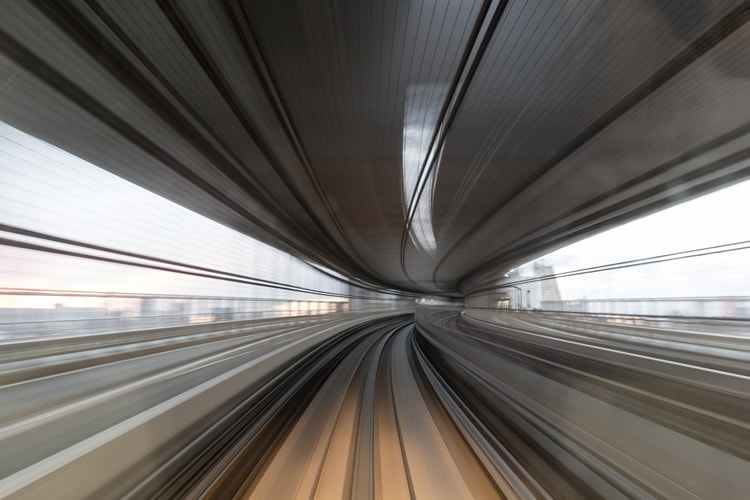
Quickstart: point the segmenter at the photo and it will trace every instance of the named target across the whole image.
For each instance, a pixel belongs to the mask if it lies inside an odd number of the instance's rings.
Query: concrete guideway
[[[227,339],[217,334],[209,343],[185,346],[180,343],[162,345],[163,352],[144,355],[135,348],[131,353],[131,359],[98,365],[90,359],[91,366],[0,387],[1,399],[22,403],[4,406],[0,435],[3,470],[0,482],[0,495],[81,497],[94,494],[106,485],[109,492],[130,490],[141,478],[136,472],[123,477],[128,468],[140,464],[148,471],[169,458],[174,451],[194,438],[199,429],[224,412],[244,394],[261,390],[275,374],[317,345],[366,319],[380,317],[380,314],[352,316],[290,329],[283,320],[278,323],[281,329],[254,337],[250,330],[245,337]],[[105,464],[109,466],[92,477],[89,473],[94,464]],[[77,386],[68,384],[77,379]]]
[[[145,352],[135,342],[129,360],[81,355],[91,366],[65,371],[57,367],[49,375],[0,386],[0,397],[14,403],[0,408],[1,494],[10,497],[100,497],[395,498],[662,497],[703,498],[717,492],[723,498],[744,498],[744,479],[750,472],[749,375],[740,362],[744,349],[733,349],[736,364],[718,370],[716,360],[727,342],[742,343],[743,338],[697,335],[692,344],[683,337],[691,332],[643,330],[639,337],[635,326],[586,320],[586,327],[571,331],[572,318],[420,306],[415,316],[389,313],[343,315],[329,320],[291,325],[282,320],[248,329],[243,336],[221,324],[208,339],[205,332],[160,339],[161,352]]]

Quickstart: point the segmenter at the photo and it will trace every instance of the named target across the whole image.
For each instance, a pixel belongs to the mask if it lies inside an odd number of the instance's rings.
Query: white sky
[[[551,253],[538,260],[554,267],[555,274],[584,268],[750,240],[750,181],[745,181],[607,231]],[[717,296],[736,295],[750,296],[750,251],[745,250],[587,275],[558,280],[563,299],[592,298]],[[530,276],[531,263],[521,268],[522,273]]]
[[[318,272],[298,259],[186,209],[44,142],[0,122],[0,223],[108,247],[293,285],[332,292],[345,292],[345,285]],[[0,245],[0,287],[117,292],[239,296],[288,297],[290,292],[176,274],[19,249]],[[0,236],[19,238],[0,233]]]

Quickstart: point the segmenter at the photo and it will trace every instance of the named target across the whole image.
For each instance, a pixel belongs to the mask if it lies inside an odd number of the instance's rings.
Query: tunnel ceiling
[[[248,2],[236,0],[170,1],[66,1],[4,1],[0,18],[0,119],[213,219],[321,265],[379,285],[427,293],[464,294],[521,261],[601,229],[747,176],[750,141],[750,36],[748,2],[716,1],[393,1],[373,2],[368,0]]]

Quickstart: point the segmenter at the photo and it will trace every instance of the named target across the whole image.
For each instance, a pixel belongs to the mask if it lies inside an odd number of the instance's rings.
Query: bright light
[[[530,277],[539,272],[540,265],[551,266],[556,275],[590,268],[695,250],[750,241],[750,226],[745,219],[750,212],[750,181],[745,181],[607,231],[560,249],[519,268],[520,277]],[[588,273],[568,278],[556,278],[562,297],[567,300],[590,298],[746,296],[750,296],[750,251],[740,249],[697,257],[669,260],[648,265],[625,266],[615,271]],[[737,245],[729,248],[740,248],[748,245]]]
[[[435,252],[437,245],[432,224],[432,201],[434,184],[439,166],[439,157],[435,162],[435,166],[428,176],[423,174],[422,167],[428,159],[430,143],[436,131],[439,112],[447,93],[447,86],[443,84],[420,84],[409,86],[407,90],[404,119],[402,161],[403,185],[403,197],[406,216],[414,201],[412,197],[418,188],[423,189],[414,209],[410,230],[410,235],[416,246],[430,255]]]

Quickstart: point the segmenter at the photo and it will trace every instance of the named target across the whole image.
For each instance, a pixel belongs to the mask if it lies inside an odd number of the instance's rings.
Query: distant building
[[[535,262],[532,268],[533,276],[537,278],[545,278],[524,285],[526,297],[526,308],[543,310],[548,309],[555,309],[554,304],[559,304],[562,299],[553,265],[546,265],[540,262]]]

